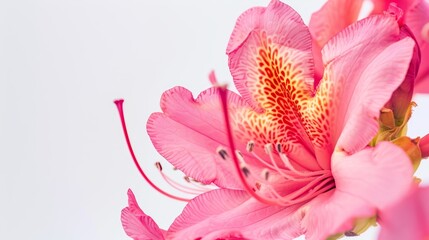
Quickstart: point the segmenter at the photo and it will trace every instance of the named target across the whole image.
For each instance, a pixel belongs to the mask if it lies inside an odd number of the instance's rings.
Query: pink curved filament
[[[141,167],[134,153],[128,134],[124,116],[123,109],[123,104],[124,100],[123,99],[119,99],[114,101],[119,113],[123,131],[129,151],[134,162],[136,166],[140,173],[148,184],[157,191],[162,194],[168,197],[176,200],[181,201],[189,202],[191,199],[184,198],[175,196],[169,193],[168,193],[161,189],[152,182],[147,176]]]

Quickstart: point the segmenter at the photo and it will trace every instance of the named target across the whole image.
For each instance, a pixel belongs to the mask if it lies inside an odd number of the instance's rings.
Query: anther
[[[162,171],[162,166],[160,162],[156,162],[155,164],[156,168],[160,171]]]
[[[248,152],[252,152],[254,148],[254,142],[253,141],[249,141],[247,144],[246,149]]]
[[[189,183],[190,183],[190,178],[188,176],[184,176],[184,180]]]
[[[225,160],[228,158],[228,154],[226,150],[222,147],[218,147],[216,151],[217,151],[217,152],[221,157],[224,161]]]
[[[269,173],[268,169],[263,169],[262,171],[262,175],[266,181],[267,180],[268,180],[270,172]]]
[[[279,143],[276,144],[276,149],[278,153],[282,153],[282,145]]]
[[[245,167],[241,167],[241,169],[243,173],[245,176],[246,177],[248,177],[250,175],[250,171],[247,167],[243,166]]]

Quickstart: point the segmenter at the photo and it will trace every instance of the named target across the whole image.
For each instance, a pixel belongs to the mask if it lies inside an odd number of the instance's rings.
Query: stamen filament
[[[323,184],[318,184],[318,182],[326,176],[320,176],[318,177],[313,179],[310,183],[306,184],[303,188],[301,188],[298,190],[285,196],[281,196],[276,190],[271,187],[273,186],[267,186],[268,188],[277,200],[279,203],[279,205],[283,205],[285,206],[294,204],[302,202],[311,199],[315,196],[324,192],[330,189],[334,186],[332,184],[328,185],[324,185],[333,179],[327,178],[321,183]],[[317,184],[315,188],[316,190],[310,188],[314,186],[314,184]]]
[[[194,189],[181,184],[177,182],[172,179],[167,175],[164,172],[160,171],[160,173],[164,180],[172,187],[179,191],[189,194],[198,195],[202,193],[204,193],[204,191],[198,189]]]
[[[226,160],[228,157],[227,151],[222,147],[218,147],[217,152],[223,160]]]
[[[267,162],[260,157],[254,152],[250,153],[258,160],[266,166],[278,172],[279,174],[287,179],[297,181],[308,181],[308,179],[301,177],[311,177],[323,174],[326,174],[326,171],[318,171],[314,173],[310,172],[307,173],[309,174],[298,172],[300,171],[288,171],[279,167],[275,161],[272,154],[268,152],[266,152],[270,159],[271,164]],[[264,149],[267,150],[267,148]]]
[[[212,185],[200,185],[202,184],[197,182],[193,181],[188,182],[191,184],[195,187],[202,191],[206,191],[204,192],[216,189],[217,188]]]
[[[253,152],[254,146],[254,142],[253,141],[249,141],[247,144],[246,149],[246,151],[251,152]]]
[[[269,158],[275,169],[277,171],[284,177],[287,179],[297,181],[305,181],[308,179],[302,179],[296,178],[292,176],[289,174],[284,173],[284,171],[278,167],[277,163],[276,163],[273,155],[272,154],[272,148],[270,144],[266,144],[265,147],[266,153],[269,157]]]
[[[289,158],[283,153],[279,153],[279,155],[285,166],[286,167],[299,176],[303,176],[303,177],[307,176],[311,176],[322,175],[330,172],[329,170],[307,171],[299,171],[295,168],[293,166],[290,162]]]
[[[123,99],[119,99],[114,101],[119,113],[122,127],[125,139],[131,156],[136,166],[140,173],[148,184],[157,191],[162,194],[168,197],[176,200],[181,201],[189,202],[191,199],[184,198],[175,196],[164,191],[154,184],[147,176],[141,167],[134,153],[128,134],[123,111],[123,104],[124,100]]]
[[[272,168],[270,169],[276,170],[276,168],[274,166],[267,162],[256,154],[253,150],[252,152],[250,152],[252,155],[254,157],[262,163],[267,167]]]

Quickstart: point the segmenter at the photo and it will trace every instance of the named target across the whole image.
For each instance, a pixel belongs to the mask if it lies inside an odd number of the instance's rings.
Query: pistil
[[[189,202],[191,199],[184,198],[173,195],[161,189],[157,186],[148,178],[146,174],[141,167],[134,153],[128,134],[123,111],[123,104],[124,100],[123,99],[119,99],[114,101],[115,104],[118,110],[124,135],[130,154],[137,168],[144,179],[150,186],[160,193],[168,197],[176,200],[181,201]]]
[[[287,206],[310,200],[316,196],[334,188],[335,184],[330,170],[306,171],[300,171],[294,168],[287,157],[286,153],[283,153],[281,144],[275,144],[277,151],[274,153],[273,144],[265,144],[264,149],[269,161],[265,160],[256,154],[254,150],[256,146],[252,140],[247,143],[246,150],[257,160],[270,169],[264,169],[258,174],[253,173],[254,169],[250,166],[247,166],[246,162],[243,156],[235,147],[229,117],[227,105],[227,91],[225,86],[219,88],[220,96],[225,123],[227,136],[230,150],[235,153],[229,156],[225,148],[221,147],[217,151],[224,160],[228,160],[232,159],[233,164],[240,180],[248,193],[257,200],[263,203],[276,205]],[[300,188],[293,190],[285,195],[278,192],[279,190],[283,192],[288,190],[289,184],[297,184],[302,184]],[[284,178],[284,182],[280,179],[276,178],[272,181],[268,181],[271,174],[270,170],[275,173],[277,173]],[[275,158],[274,154],[278,154],[284,166],[279,166]]]

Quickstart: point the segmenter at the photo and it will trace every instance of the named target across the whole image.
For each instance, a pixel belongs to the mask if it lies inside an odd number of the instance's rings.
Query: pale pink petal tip
[[[320,48],[324,46],[332,37],[348,26],[353,23],[357,20],[362,7],[363,0],[330,0],[325,3],[320,10],[312,14],[310,22],[309,27],[314,39],[317,43]]]
[[[126,234],[135,240],[164,240],[163,232],[154,221],[154,220],[143,212],[138,205],[138,204],[132,191],[129,188],[128,193],[128,202],[129,206],[123,209],[121,213],[121,219],[124,230]]]

